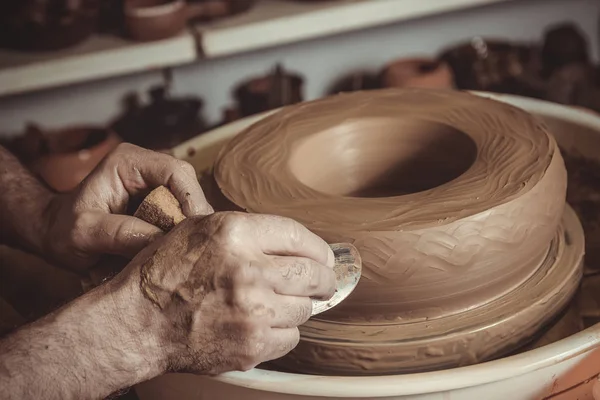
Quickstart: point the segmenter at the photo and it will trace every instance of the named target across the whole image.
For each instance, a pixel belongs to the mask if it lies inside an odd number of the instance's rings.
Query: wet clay
[[[539,121],[518,108],[460,92],[408,89],[345,94],[285,108],[247,128],[223,148],[214,167],[214,176],[223,194],[234,204],[250,212],[277,214],[294,218],[329,242],[351,242],[357,247],[363,260],[363,276],[356,290],[342,304],[302,326],[302,343],[288,359],[295,370],[306,372],[353,374],[384,373],[445,367],[477,362],[518,343],[553,314],[542,306],[533,308],[539,313],[519,321],[494,317],[499,342],[481,332],[472,337],[470,329],[485,328],[489,322],[481,310],[499,302],[506,305],[505,313],[509,314],[527,299],[509,296],[539,275],[555,237],[565,204],[566,172],[556,143]],[[545,290],[570,297],[563,285],[554,280]],[[443,345],[427,347],[431,335],[436,335]],[[568,286],[580,279],[571,273]]]
[[[357,247],[363,260],[363,278],[353,295],[334,311],[336,319],[354,321],[358,319],[391,323],[422,318],[430,319],[474,308],[508,292],[528,278],[540,264],[555,233],[565,203],[566,177],[563,161],[554,141],[538,121],[517,108],[463,93],[414,89],[346,94],[287,108],[254,124],[226,145],[215,164],[214,176],[224,195],[237,205],[250,212],[271,213],[294,218],[329,242],[350,242]]]
[[[470,365],[506,355],[528,343],[540,330],[544,330],[567,305],[577,290],[582,275],[584,238],[581,226],[573,210],[569,208],[564,212],[563,220],[552,241],[546,257],[532,277],[514,290],[502,297],[477,308],[457,315],[431,320],[414,321],[409,324],[349,324],[328,320],[326,314],[313,318],[301,328],[302,339],[297,347],[286,357],[274,362],[274,366],[284,369],[314,374],[359,375],[376,375],[421,372]],[[541,340],[552,340],[544,335]]]

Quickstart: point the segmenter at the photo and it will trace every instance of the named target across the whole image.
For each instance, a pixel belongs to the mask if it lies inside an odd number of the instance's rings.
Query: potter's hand
[[[215,374],[233,370],[248,370],[262,362],[283,356],[297,345],[299,338],[297,326],[308,320],[312,311],[311,297],[329,299],[335,291],[334,256],[328,245],[301,225],[289,219],[262,215],[235,213],[217,213],[205,218],[188,218],[177,226],[168,235],[147,246],[109,285],[118,285],[121,280],[138,292],[144,302],[134,301],[133,304],[146,303],[146,309],[130,311],[131,319],[144,314],[149,324],[160,325],[156,332],[163,342],[161,347],[166,349],[165,360],[172,371],[187,371],[202,374]]]
[[[205,215],[214,213],[203,194],[192,166],[167,155],[146,150],[130,144],[122,144],[97,167],[72,194],[58,195],[50,202],[45,253],[64,266],[80,270],[90,266],[96,262],[99,255],[106,254],[133,256],[155,238],[163,233],[158,228],[134,217],[124,215],[131,196],[144,194],[156,187],[162,185],[169,187],[179,201],[186,216]]]
[[[323,241],[295,222],[282,218],[234,213],[218,213],[204,218],[194,217],[186,219],[167,234],[146,247],[116,277],[82,296],[46,317],[24,327],[0,341],[0,398],[31,399],[104,398],[111,393],[170,371],[187,371],[202,374],[214,374],[231,370],[247,370],[261,362],[282,356],[298,343],[297,326],[307,320],[311,312],[311,297],[327,298],[334,293],[333,253]]]

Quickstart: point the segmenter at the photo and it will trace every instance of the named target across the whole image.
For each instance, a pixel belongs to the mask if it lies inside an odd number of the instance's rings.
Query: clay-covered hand
[[[328,299],[335,293],[334,256],[329,246],[321,239],[293,220],[271,216],[230,212],[214,214],[205,218],[189,218],[139,253],[125,269],[111,281],[107,283],[137,294],[126,296],[127,304],[122,307],[124,320],[136,319],[146,329],[154,329],[164,351],[161,357],[167,371],[183,371],[201,374],[216,374],[233,370],[248,370],[262,362],[281,357],[294,348],[299,340],[298,326],[308,320],[312,311],[311,298]]]
[[[187,217],[212,214],[213,210],[207,202],[191,165],[168,155],[151,151],[129,144],[121,144],[117,149],[104,159],[73,193],[55,196],[51,201],[47,214],[47,232],[45,236],[45,253],[61,265],[80,271],[94,264],[102,254],[108,254],[132,257],[154,239],[163,233],[160,229],[137,218],[125,214],[129,202],[132,196],[147,194],[151,189],[161,185],[167,186],[181,203],[183,212]]]

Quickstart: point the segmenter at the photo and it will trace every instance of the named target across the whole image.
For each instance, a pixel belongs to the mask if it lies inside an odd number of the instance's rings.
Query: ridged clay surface
[[[296,219],[329,242],[350,242],[356,246],[363,258],[363,276],[357,289],[347,300],[328,314],[331,318],[354,321],[358,318],[388,322],[426,318],[430,319],[466,310],[483,304],[506,293],[527,279],[539,265],[556,230],[565,203],[566,175],[563,161],[554,141],[538,121],[525,112],[510,106],[464,93],[414,90],[388,90],[342,95],[286,108],[254,124],[226,145],[215,164],[215,178],[222,191],[233,203],[250,212],[278,214]],[[297,176],[319,176],[335,162],[334,155],[343,153],[353,157],[372,158],[375,164],[388,153],[393,157],[413,143],[443,140],[449,135],[435,135],[439,125],[452,128],[469,136],[476,146],[475,160],[461,176],[428,190],[391,197],[355,197],[325,193],[303,183]],[[392,137],[403,135],[403,127],[432,127],[432,135],[423,130],[410,135],[410,140],[391,147]],[[365,179],[350,165],[338,178]],[[315,145],[304,152],[309,156],[292,164],[297,148],[311,146],[311,139]],[[454,149],[450,141],[444,145],[448,152],[460,153],[464,147],[463,141]],[[415,168],[409,174],[419,176],[420,170]],[[375,145],[369,153],[360,149]],[[362,170],[368,169],[368,162],[362,161]],[[336,179],[321,186],[336,185]],[[318,142],[313,139],[320,136],[326,138]],[[354,140],[344,139],[353,134]]]
[[[303,325],[301,345],[278,364],[307,373],[376,374],[443,368],[477,362],[513,349],[548,321],[570,297],[579,279],[579,263],[557,266],[553,249],[560,248],[559,225],[565,205],[566,173],[558,147],[543,125],[526,112],[508,105],[459,92],[407,89],[346,94],[288,107],[255,123],[229,142],[220,152],[213,174],[223,194],[237,206],[249,212],[277,214],[294,218],[329,242],[353,242],[363,258],[363,277],[353,294],[340,305]],[[535,281],[542,292],[528,297]],[[564,275],[548,273],[548,268],[555,266]]]

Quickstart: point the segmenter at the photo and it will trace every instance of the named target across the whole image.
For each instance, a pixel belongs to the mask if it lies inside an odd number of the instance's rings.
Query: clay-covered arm
[[[52,192],[42,184],[6,149],[0,145],[0,243],[8,244],[38,253],[42,253],[44,236],[47,230],[45,214],[53,196]]]
[[[135,306],[136,299],[127,288],[114,289],[103,285],[52,314],[21,329],[0,342],[0,399],[100,399],[144,380],[149,379],[165,371],[160,359],[162,350],[150,332],[154,331],[150,325],[144,327],[139,323],[144,319],[139,315],[131,315],[134,309],[138,313],[145,308]]]

